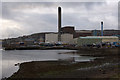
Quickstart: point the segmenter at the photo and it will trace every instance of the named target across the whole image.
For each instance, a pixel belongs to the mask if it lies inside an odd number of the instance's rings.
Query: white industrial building
[[[58,33],[49,33],[45,34],[45,43],[57,43],[58,41]],[[63,43],[72,44],[73,42],[73,34],[65,33],[66,34],[61,34],[61,42]]]
[[[46,34],[45,35],[45,43],[57,43],[58,41],[58,34],[56,33],[48,33]]]
[[[66,34],[61,34],[61,42],[69,44],[73,43],[73,34],[64,33]]]

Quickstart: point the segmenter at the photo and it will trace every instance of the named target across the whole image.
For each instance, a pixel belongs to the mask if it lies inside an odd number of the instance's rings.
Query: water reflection
[[[73,53],[75,54],[63,54],[61,53],[72,52],[74,51],[75,53],[75,50],[16,50],[6,51],[2,50],[2,77],[5,78],[3,77],[8,77],[10,76],[20,68],[17,66],[15,66],[16,64],[25,62],[36,61],[52,61],[50,60],[54,61],[61,60],[66,60],[76,62],[91,61],[89,60],[94,59],[94,57],[82,56],[81,56],[78,54]]]

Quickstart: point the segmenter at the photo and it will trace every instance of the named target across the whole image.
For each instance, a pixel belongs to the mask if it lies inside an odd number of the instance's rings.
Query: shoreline
[[[63,49],[72,50],[78,50],[78,48],[65,47],[23,47],[19,48],[21,47],[17,48],[13,48],[9,47],[11,48],[4,48],[4,50],[52,50],[56,49],[65,50]]]
[[[7,47],[5,48],[1,48],[4,50],[57,50],[55,49],[64,50],[81,50],[94,51],[105,50],[109,50],[109,51],[113,50],[117,50],[117,52],[119,48],[120,50],[120,47],[108,48],[96,48],[82,47],[14,47],[16,48],[11,47]]]
[[[108,65],[96,68],[93,67],[96,67],[96,65],[93,65],[93,62],[84,62],[73,64],[67,64],[69,63],[65,64],[64,62],[59,62],[59,63],[56,61],[49,62],[45,61],[47,62],[43,61],[45,62],[37,61],[32,61],[34,62],[29,62],[23,63],[20,65],[20,69],[10,77],[9,76],[8,80],[11,79],[20,79],[18,78],[22,79],[27,78],[27,79],[32,78],[116,78],[116,75],[118,79],[118,73],[120,65],[118,68],[118,64],[114,65],[106,66]],[[99,65],[103,65],[105,64],[97,64],[97,66],[99,66]],[[89,67],[92,67],[90,70]],[[79,70],[81,69],[83,68],[83,70]],[[40,66],[43,65],[42,67]],[[85,69],[88,68],[87,70]],[[120,76],[119,77],[120,79]]]
[[[120,65],[119,58],[120,58],[117,53],[117,52],[112,51],[114,52],[112,53],[106,53],[105,55],[100,55],[102,56],[105,58],[95,59],[94,61],[86,62],[80,62],[76,63],[67,61],[38,61],[27,62],[20,64],[20,69],[10,77],[9,76],[8,80],[11,79],[17,79],[21,78],[19,79],[28,78],[26,79],[35,78],[120,78],[120,73],[119,75],[120,71]],[[83,69],[81,68],[85,69],[83,68],[87,68],[89,69],[87,70],[77,70],[79,69]],[[93,55],[96,56],[101,56],[97,54],[96,54]],[[92,67],[94,68],[90,69],[88,68]],[[102,67],[95,67],[97,66],[101,66]],[[86,50],[86,55],[89,51],[87,52]],[[109,65],[105,65],[106,64],[111,64]],[[88,55],[91,56],[91,54]],[[65,53],[68,54],[70,53]],[[115,53],[114,55],[112,54]],[[103,64],[104,66],[102,66]],[[110,56],[107,56],[108,55]],[[113,64],[115,65],[112,65]]]

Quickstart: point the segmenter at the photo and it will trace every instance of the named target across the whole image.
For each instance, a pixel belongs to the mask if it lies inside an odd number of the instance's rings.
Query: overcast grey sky
[[[58,2],[2,2],[2,27],[0,28],[0,32],[2,32],[2,38],[15,37],[21,36],[22,35],[26,35],[34,33],[45,32],[57,32],[57,7],[60,6],[62,7],[62,26],[65,26],[70,25],[75,26],[75,29],[78,30],[87,30],[100,29],[100,22],[103,21],[104,21],[104,29],[118,29],[118,2],[112,2],[106,1],[108,2],[60,2],[62,3]]]

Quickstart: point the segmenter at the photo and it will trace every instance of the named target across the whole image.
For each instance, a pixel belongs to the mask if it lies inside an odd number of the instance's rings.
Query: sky
[[[1,7],[1,10],[0,8],[2,15],[0,16],[0,20],[2,23],[0,30],[1,34],[0,39],[16,37],[20,36],[27,35],[35,33],[46,32],[57,32],[57,9],[60,5],[62,9],[62,27],[67,26],[75,26],[75,29],[78,30],[93,30],[95,29],[100,30],[100,22],[103,21],[104,23],[104,29],[118,29],[118,2],[105,1],[101,2],[26,2],[18,2],[13,0],[12,2],[6,1],[7,2],[2,2],[0,3]]]

